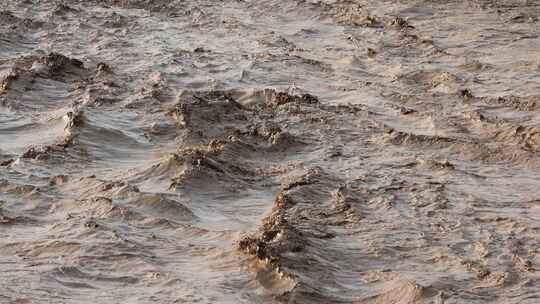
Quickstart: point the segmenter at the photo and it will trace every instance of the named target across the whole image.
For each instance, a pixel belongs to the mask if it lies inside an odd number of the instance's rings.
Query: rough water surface
[[[454,303],[540,303],[540,1],[481,0],[417,1],[245,0],[162,0],[0,1],[0,303],[355,303],[359,304]]]

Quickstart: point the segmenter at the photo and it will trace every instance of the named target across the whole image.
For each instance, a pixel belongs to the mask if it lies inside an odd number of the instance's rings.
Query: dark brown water
[[[540,303],[540,67],[540,1],[282,1],[150,1],[144,0],[62,1],[0,1],[0,303],[532,303]]]

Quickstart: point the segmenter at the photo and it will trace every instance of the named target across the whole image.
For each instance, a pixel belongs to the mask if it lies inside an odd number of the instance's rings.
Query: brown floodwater
[[[355,303],[359,304],[456,303],[540,303],[540,0],[418,0],[414,1],[248,0],[88,0],[0,0],[0,303]]]

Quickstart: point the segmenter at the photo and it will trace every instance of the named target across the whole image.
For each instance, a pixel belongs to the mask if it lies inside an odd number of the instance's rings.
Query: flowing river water
[[[540,0],[477,0],[345,1],[317,0],[84,0],[0,0],[0,303],[355,303],[359,304],[454,303],[540,303]]]

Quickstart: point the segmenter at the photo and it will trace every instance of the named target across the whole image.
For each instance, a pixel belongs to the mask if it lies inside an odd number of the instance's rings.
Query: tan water
[[[164,0],[0,1],[0,303],[540,303],[540,67],[540,1],[455,1],[256,1]]]

